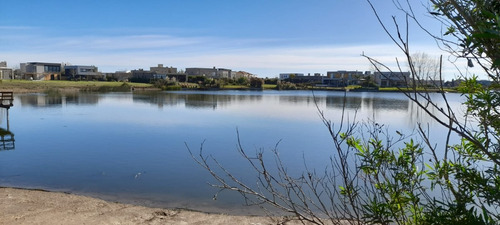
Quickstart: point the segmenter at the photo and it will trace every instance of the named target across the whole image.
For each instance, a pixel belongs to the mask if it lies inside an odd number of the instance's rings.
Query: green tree
[[[188,82],[191,83],[197,83],[197,84],[201,83],[205,83],[207,79],[207,77],[203,76],[188,76]]]
[[[237,83],[241,85],[247,85],[248,83],[248,78],[244,77],[241,77],[237,79]]]
[[[361,81],[361,86],[363,87],[370,88],[374,88],[379,86],[374,82],[372,77],[370,76],[365,76],[362,82]]]
[[[264,83],[267,84],[272,84],[277,85],[279,81],[279,79],[277,78],[270,78],[266,77],[264,80]]]
[[[264,80],[260,78],[255,77],[251,77],[249,83],[250,83],[250,87],[255,88],[263,88]]]
[[[277,83],[276,89],[279,90],[296,90],[298,89],[296,84],[289,82],[283,81],[282,83],[281,81]]]

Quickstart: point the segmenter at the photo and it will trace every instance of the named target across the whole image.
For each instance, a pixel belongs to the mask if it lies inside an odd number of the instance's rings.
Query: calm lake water
[[[104,199],[150,206],[189,208],[213,212],[241,213],[248,212],[236,193],[223,192],[215,202],[211,199],[216,190],[208,185],[212,180],[208,174],[189,157],[186,144],[196,152],[204,141],[204,153],[212,155],[242,179],[251,181],[254,176],[236,150],[238,128],[243,146],[250,154],[260,149],[270,150],[281,140],[279,147],[282,158],[291,170],[301,171],[305,160],[309,165],[324,168],[333,149],[326,129],[319,117],[312,92],[308,91],[221,91],[183,92],[80,94],[60,96],[41,94],[24,94],[15,96],[14,107],[9,110],[8,124],[6,110],[1,109],[1,127],[14,133],[15,143],[6,141],[0,147],[0,186],[31,188],[68,192],[99,197]],[[346,112],[352,118],[356,114],[357,119],[365,121],[372,120],[380,124],[384,124],[392,131],[411,133],[419,122],[429,126],[434,141],[442,140],[446,132],[430,119],[401,93],[356,93],[347,93]],[[344,92],[314,92],[320,109],[334,122],[338,122],[342,111]],[[460,111],[462,98],[457,94],[448,94],[451,105]],[[435,101],[441,101],[440,94],[434,94]]]

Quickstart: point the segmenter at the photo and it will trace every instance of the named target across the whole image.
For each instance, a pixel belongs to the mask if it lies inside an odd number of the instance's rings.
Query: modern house
[[[69,66],[65,66],[64,68],[65,72],[64,76],[66,79],[73,80],[88,80],[101,79],[104,77],[102,73],[98,72],[98,68],[94,66],[93,66],[71,65]]]
[[[117,71],[113,73],[105,73],[105,75],[108,80],[125,81],[129,81],[130,78],[131,80],[132,75],[131,71]]]
[[[213,68],[186,68],[186,71],[184,72],[190,76],[201,76],[212,77],[216,77],[217,75],[217,70],[214,66]]]
[[[20,66],[21,71],[21,75],[23,79],[34,80],[60,80],[61,76],[61,64],[59,63],[55,63],[33,62],[29,62],[27,63],[21,63]]]
[[[299,83],[318,84],[322,84],[323,82],[324,77],[319,73],[315,73],[314,75],[309,74],[306,76],[295,76],[295,77],[288,79],[292,82],[295,83]]]
[[[146,70],[142,69],[134,70],[131,71],[131,78],[129,78],[133,81],[144,82],[148,82],[154,79],[174,79],[178,81],[184,82],[187,81],[187,75],[183,73],[179,73],[177,72],[177,68],[169,67],[164,67],[163,64],[158,64],[158,66],[156,67],[150,67],[150,70]]]
[[[374,75],[374,80],[377,84],[378,86],[383,87],[408,87],[409,84],[411,84],[410,72],[375,72]]]
[[[158,64],[158,66],[156,67],[150,67],[150,71],[155,72],[157,74],[165,74],[163,75],[170,74],[176,74],[177,72],[177,68],[171,67],[164,67],[163,64]]]
[[[341,70],[337,71],[329,71],[328,70],[327,75],[323,80],[323,84],[325,85],[337,87],[344,87],[350,85],[359,85],[361,82],[369,77],[371,73],[368,71],[364,72],[358,71],[350,71]]]
[[[361,85],[374,84],[380,87],[406,87],[413,82],[410,77],[410,72],[377,72],[373,73],[370,71],[355,71],[340,70],[336,71],[328,71],[326,76],[316,73],[313,75],[309,74],[305,76],[301,73],[282,73],[279,75],[279,79],[295,83],[307,83],[320,86],[341,87],[345,87],[351,85]]]
[[[2,61],[1,63],[0,61],[0,79],[4,80],[5,79],[14,79],[14,73],[12,68],[8,68],[7,66],[7,62],[6,61]]]
[[[132,70],[131,72],[131,76],[132,74],[131,80],[137,82],[148,82],[152,79],[160,79],[160,78],[164,79],[166,77],[159,75],[158,76],[155,72],[142,69],[137,69],[139,70]]]
[[[230,69],[219,68],[218,71],[218,77],[216,78],[232,78],[231,75],[232,73]]]
[[[255,75],[248,72],[242,71],[232,71],[231,74],[231,78],[236,79],[242,78],[243,77],[249,79],[252,77],[255,77]]]
[[[282,80],[290,79],[298,76],[304,76],[304,74],[302,73],[280,73],[279,75],[279,79]]]
[[[215,67],[211,68],[186,68],[186,72],[185,73],[189,76],[203,76],[211,78],[232,78],[231,75],[232,73],[230,69],[218,68]]]
[[[171,67],[164,67],[163,64],[158,64],[158,66],[156,67],[150,67],[150,71],[156,74],[155,78],[158,79],[164,79],[168,77],[170,79],[174,79],[178,81],[183,82],[187,81],[187,74],[183,73],[178,73],[177,68]]]
[[[303,83],[314,84],[318,85],[322,84],[323,80],[324,77],[319,73],[314,73],[312,76],[309,72],[307,76],[306,76],[302,73],[280,73],[279,76],[279,80],[284,81],[286,81],[294,83]]]

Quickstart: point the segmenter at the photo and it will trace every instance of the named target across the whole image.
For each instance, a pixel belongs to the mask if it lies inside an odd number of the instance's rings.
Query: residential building
[[[322,84],[324,76],[323,76],[319,73],[314,73],[312,76],[309,72],[307,76],[302,73],[280,73],[279,76],[279,80],[284,81],[286,81],[294,83],[302,83],[313,84],[317,85]]]
[[[323,80],[323,84],[330,86],[339,87],[344,87],[350,85],[359,85],[364,80],[372,74],[368,71],[364,72],[360,71],[351,71],[339,70],[337,71],[329,71],[328,70],[327,75]]]
[[[217,73],[217,69],[214,67],[212,68],[186,68],[186,71],[184,72],[190,76],[201,76],[212,77],[216,77]]]
[[[186,72],[185,73],[189,76],[203,76],[211,78],[232,78],[230,73],[232,73],[230,69],[218,68],[215,67],[211,68],[186,68]]]
[[[163,75],[170,74],[176,74],[177,72],[177,68],[171,67],[164,67],[163,64],[158,64],[158,66],[156,67],[150,67],[150,71],[155,72],[157,74],[165,74]]]
[[[4,80],[5,79],[14,79],[14,72],[12,68],[8,68],[7,66],[7,62],[6,61],[2,61],[1,63],[0,61],[0,79]]]
[[[242,71],[232,71],[231,74],[231,78],[235,79],[239,79],[243,77],[249,79],[252,77],[255,77],[255,75],[248,72]]]
[[[148,82],[152,79],[163,79],[167,76],[163,75],[157,75],[155,72],[141,69],[137,69],[139,70],[133,70],[131,71],[132,77],[131,75],[131,80],[135,81],[144,82]]]
[[[306,76],[295,76],[295,77],[290,79],[291,82],[295,83],[299,83],[316,84],[322,84],[324,78],[320,73],[316,73],[313,75],[311,75],[310,73]]]
[[[98,72],[98,68],[94,66],[93,66],[71,65],[69,66],[65,66],[64,68],[65,72],[64,77],[67,79],[72,80],[76,79],[77,80],[88,80],[101,79],[104,77],[102,73]]]
[[[231,75],[231,70],[229,69],[219,68],[217,74],[217,78],[232,78]]]
[[[178,81],[183,82],[187,81],[187,75],[183,73],[177,73],[177,69],[172,67],[168,68],[169,67],[163,67],[163,65],[159,63],[158,67],[150,67],[150,71],[141,69],[131,71],[131,80],[141,82],[148,82],[152,80],[153,79],[174,79]]]
[[[132,74],[131,71],[117,71],[113,73],[105,73],[106,78],[109,80],[124,81],[128,81],[132,78]]]
[[[294,83],[299,83],[318,84],[316,85],[322,84],[323,80],[324,77],[319,73],[314,73],[312,76],[309,72],[307,76],[306,76],[302,73],[280,73],[279,78],[279,80],[284,81],[288,81]]]
[[[60,80],[61,74],[61,64],[59,63],[55,63],[33,62],[29,62],[27,63],[21,63],[20,66],[21,70],[21,74],[24,79],[35,80]]]
[[[279,79],[282,80],[290,79],[298,76],[304,76],[304,74],[302,73],[280,73],[279,75]]]
[[[174,79],[178,81],[183,82],[187,81],[187,74],[183,73],[178,73],[178,72],[177,68],[171,67],[164,67],[163,64],[158,64],[158,66],[156,67],[150,67],[150,71],[156,73],[156,76],[154,76],[158,79],[160,78],[164,79],[168,77],[170,79]]]
[[[377,85],[381,87],[406,87],[411,83],[410,72],[375,72],[374,75],[374,80]]]

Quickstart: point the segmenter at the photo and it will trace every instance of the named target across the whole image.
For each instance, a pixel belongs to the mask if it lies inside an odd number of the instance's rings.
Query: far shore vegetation
[[[188,90],[316,90],[339,91],[359,91],[398,92],[406,90],[408,88],[394,87],[366,87],[359,85],[351,85],[344,87],[315,86],[311,84],[298,84],[287,82],[280,82],[277,78],[270,79],[252,78],[251,82],[239,83],[236,81],[232,82],[227,80],[209,79],[205,79],[201,82],[178,82],[174,80],[154,80],[149,83],[106,81],[66,81],[62,80],[46,81],[14,80],[0,80],[0,91],[11,91],[15,93],[27,93],[44,92],[48,93],[55,92],[119,92],[135,91]],[[427,87],[419,87],[416,91],[429,92],[456,92],[456,88],[447,88],[443,89]]]

